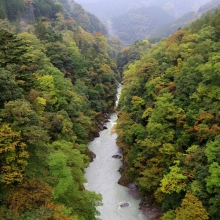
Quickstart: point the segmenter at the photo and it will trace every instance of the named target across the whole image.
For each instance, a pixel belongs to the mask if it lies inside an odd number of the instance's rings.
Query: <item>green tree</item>
[[[3,2],[4,2],[7,15],[8,19],[11,20],[15,21],[16,20],[19,13],[24,13],[26,10],[26,6],[24,1],[22,0],[16,0],[18,1],[10,0],[3,0]]]
[[[1,1],[0,4],[0,19],[6,19],[7,17],[5,5],[4,1]]]
[[[0,107],[3,108],[3,107],[6,102],[22,98],[22,91],[18,86],[15,80],[15,78],[12,73],[6,70],[2,69],[0,69]]]
[[[22,64],[22,55],[27,51],[27,47],[26,47],[24,42],[20,39],[18,39],[16,35],[7,31],[8,30],[2,29],[0,31],[0,64],[2,68],[9,67],[10,64]]]
[[[175,166],[171,167],[170,168],[170,172],[166,175],[164,177],[161,181],[161,190],[162,192],[170,194],[170,193],[175,192],[180,193],[183,189],[183,191],[186,190],[187,182],[187,177],[185,176],[181,173],[181,169],[178,166],[179,161],[177,161]]]
[[[25,128],[26,127],[33,125],[39,125],[39,120],[37,115],[36,112],[34,112],[29,102],[28,102],[24,100],[14,100],[16,101],[11,101],[5,104],[5,106],[1,113],[1,115],[4,121],[11,124],[13,129],[19,131]]]

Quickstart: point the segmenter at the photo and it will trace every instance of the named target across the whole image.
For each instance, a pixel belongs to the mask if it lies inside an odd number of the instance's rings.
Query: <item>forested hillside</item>
[[[194,12],[189,12],[180,18],[171,22],[171,23],[164,25],[161,26],[155,29],[149,33],[146,37],[146,39],[149,39],[149,41],[154,42],[156,42],[160,40],[161,38],[170,36],[172,34],[176,32],[179,28],[183,28],[184,26],[189,25],[192,21],[200,16],[198,13]]]
[[[124,86],[119,104],[119,117],[117,127],[118,138],[117,140],[123,151],[124,158],[123,183],[137,182],[143,196],[143,204],[151,208],[161,207],[164,214],[160,219],[164,220],[203,219],[218,220],[220,215],[220,184],[220,156],[220,110],[219,106],[220,96],[220,31],[219,27],[220,13],[217,9],[213,14],[208,13],[202,18],[192,23],[190,27],[179,30],[168,38],[160,41],[144,54],[124,72],[123,81]]]
[[[197,19],[205,14],[207,11],[214,12],[216,8],[219,8],[220,2],[220,0],[213,0],[208,3],[201,6],[198,11],[192,11],[186,14],[172,22],[166,25],[160,26],[160,27],[153,30],[150,34],[146,36],[146,38],[153,42],[154,41],[161,39],[162,37],[166,37],[169,36],[175,32],[180,28],[182,28],[187,25],[191,25],[190,24],[193,20]]]
[[[106,115],[113,110],[116,92],[118,75],[116,71],[116,65],[112,58],[120,47],[120,42],[114,39],[107,39],[102,31],[104,26],[95,16],[88,14],[73,1],[70,6],[67,0],[58,1],[46,0],[2,0],[0,4],[0,129],[0,220],[7,220],[42,219],[89,220],[96,219],[97,212],[96,207],[101,204],[101,196],[84,189],[85,180],[83,171],[91,159],[86,144],[96,135],[100,128],[100,124]],[[83,19],[88,18],[89,23]]]
[[[86,31],[91,33],[98,32],[104,33],[102,34],[107,35],[107,31],[105,27],[101,21],[97,17],[92,14],[87,12],[83,9],[81,5],[77,4],[75,1],[71,0],[16,0],[18,1],[12,0],[2,0],[0,3],[0,19],[7,19],[11,21],[16,22],[16,27],[22,27],[28,24],[33,24],[38,19],[43,17],[54,21],[57,17],[57,13],[62,13],[66,20],[69,20],[70,26],[72,21],[76,25],[80,26]]]
[[[130,10],[126,13],[119,16],[114,17],[111,21],[112,21],[113,31],[117,37],[121,39],[126,45],[129,45],[138,40],[145,39],[148,34],[156,28],[163,25],[167,24],[174,20],[174,16],[169,15],[165,10],[158,6],[153,6],[149,7],[146,7]]]

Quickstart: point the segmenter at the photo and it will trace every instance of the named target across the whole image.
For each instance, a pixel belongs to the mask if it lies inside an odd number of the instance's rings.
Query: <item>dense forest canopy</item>
[[[48,0],[1,0],[0,5],[0,112],[0,219],[8,220],[41,219],[90,220],[95,219],[98,214],[96,207],[101,204],[101,196],[85,189],[84,169],[91,159],[91,154],[86,145],[97,133],[101,129],[100,124],[104,117],[113,110],[119,75],[116,69],[116,64],[113,59],[121,47],[120,41],[114,38],[107,38],[107,32],[100,20],[92,14],[85,12],[83,8],[73,1],[62,0],[58,1]]]
[[[218,220],[220,215],[219,209],[220,205],[220,190],[219,186],[220,178],[220,148],[220,120],[219,115],[220,80],[219,76],[220,32],[219,26],[220,18],[220,12],[217,8],[213,14],[209,12],[200,19],[195,21],[188,28],[180,29],[168,38],[163,39],[144,51],[138,60],[132,63],[132,59],[127,56],[125,52],[119,54],[117,63],[120,67],[124,66],[123,81],[124,86],[119,103],[119,117],[117,125],[118,143],[123,150],[124,160],[123,183],[137,182],[143,196],[143,202],[152,208],[160,207],[163,214],[159,219],[163,220],[202,219]],[[142,43],[132,45],[131,51]]]
[[[117,141],[124,154],[123,184],[136,182],[143,197],[143,202],[151,208],[159,207],[162,214],[160,220],[202,219],[219,220],[220,194],[220,158],[220,124],[219,98],[220,94],[220,64],[220,13],[218,9],[207,13],[187,27],[180,30],[152,45],[148,40],[139,40],[130,46],[122,48],[122,42],[114,37],[109,37],[106,29],[102,22],[94,15],[85,11],[77,2],[66,0],[1,0],[0,5],[0,219],[9,220],[45,219],[86,220],[96,220],[99,213],[95,208],[101,204],[101,196],[84,188],[84,169],[92,159],[92,154],[85,145],[96,136],[102,125],[101,123],[107,115],[113,111],[118,82],[123,74],[123,88],[118,108]],[[151,28],[150,23],[156,9],[166,19],[172,19],[166,14],[170,11],[153,6],[151,16],[140,9],[148,22],[147,28]],[[218,1],[214,0],[199,10],[204,11]],[[159,2],[165,5],[168,1],[154,1],[155,5]],[[177,1],[187,7],[186,1]],[[131,21],[135,21],[133,14]]]

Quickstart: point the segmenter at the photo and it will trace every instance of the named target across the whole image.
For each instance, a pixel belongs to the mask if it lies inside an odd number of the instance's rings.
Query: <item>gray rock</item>
[[[129,205],[129,203],[124,203],[119,206],[122,208],[130,206]]]
[[[123,158],[119,155],[113,155],[112,158],[119,159]]]

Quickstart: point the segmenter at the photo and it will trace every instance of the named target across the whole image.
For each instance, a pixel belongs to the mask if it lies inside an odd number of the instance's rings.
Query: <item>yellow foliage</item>
[[[5,184],[10,184],[14,182],[20,182],[22,181],[24,176],[23,172],[25,168],[27,165],[27,159],[29,155],[27,151],[25,150],[26,146],[26,144],[20,141],[21,137],[20,136],[20,132],[13,132],[9,125],[5,124],[2,124],[0,128],[0,159],[1,163],[0,168],[0,172],[2,176],[2,182],[7,183]]]
[[[203,206],[201,201],[197,198],[189,191],[187,191],[185,198],[182,200],[181,207],[176,210],[176,218],[173,220],[196,220],[198,219],[203,220],[207,220],[209,219],[208,214],[206,210]]]
[[[116,126],[115,124],[112,128],[110,133],[112,134],[116,133]]]
[[[170,174],[169,172],[166,176],[165,174],[163,178],[161,181],[161,188],[160,188],[163,193],[171,194],[171,193],[175,192],[179,193],[181,191],[186,189],[187,183],[187,177],[183,175],[179,167],[178,168],[178,164],[174,165],[176,166],[170,167]]]
[[[68,214],[65,214],[66,208],[62,205],[57,205],[52,202],[50,202],[41,207],[41,218],[37,218],[36,220],[44,220],[48,219],[59,220],[78,220],[78,217],[68,217]],[[68,210],[67,211],[68,213]]]

